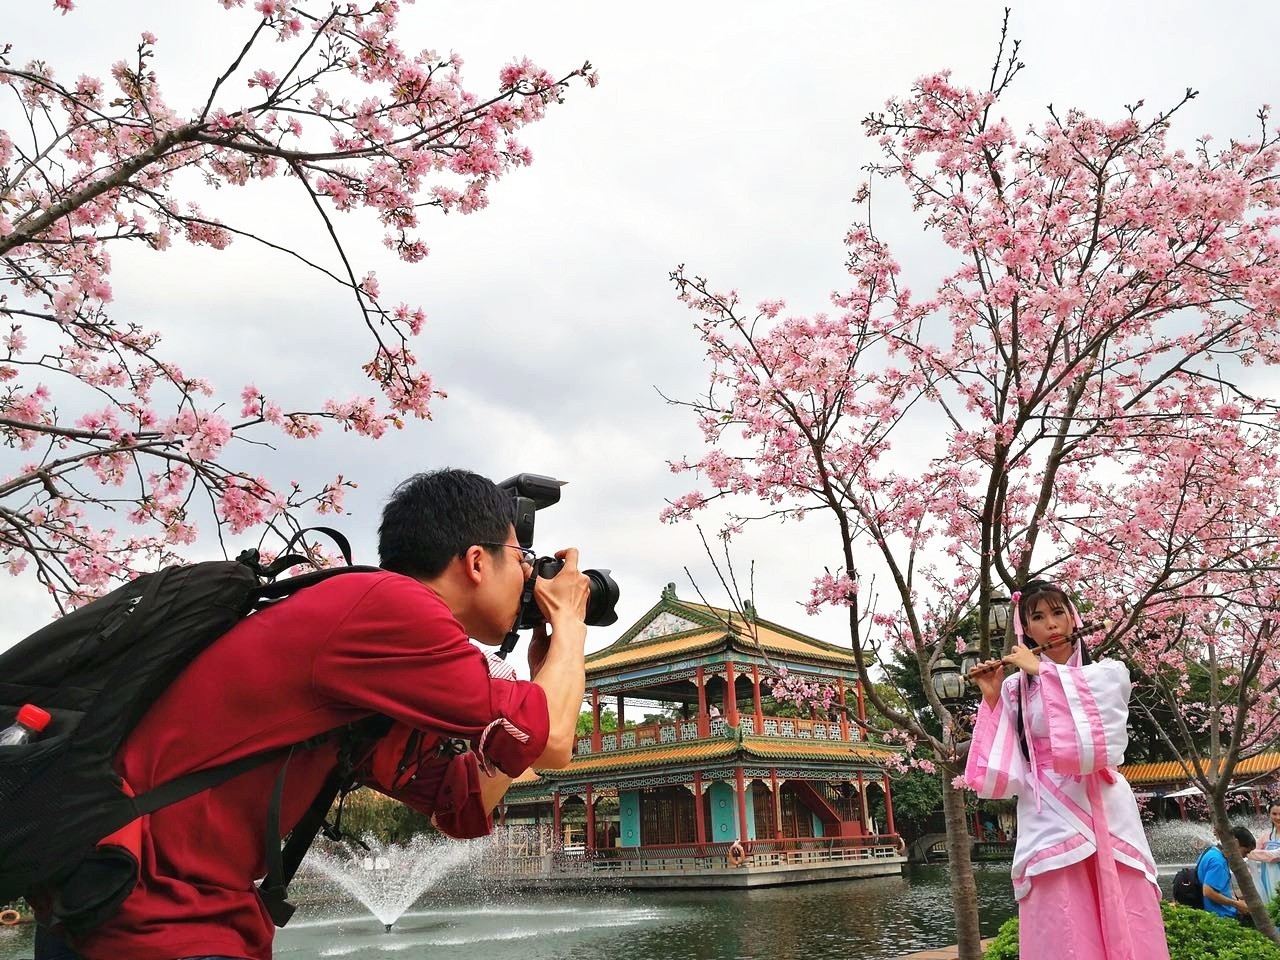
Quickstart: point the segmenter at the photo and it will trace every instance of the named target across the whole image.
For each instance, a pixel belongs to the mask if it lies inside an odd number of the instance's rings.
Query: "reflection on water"
[[[276,940],[275,957],[297,960],[337,957],[364,960],[438,956],[460,948],[483,960],[598,960],[602,956],[624,956],[629,960],[845,960],[850,957],[882,960],[956,941],[946,865],[911,868],[905,876],[738,891],[607,892],[571,895],[531,894],[453,898],[429,894],[387,934],[376,920],[347,906],[303,907]],[[990,936],[1014,909],[1007,864],[976,864],[983,934]],[[30,957],[30,930],[24,926],[19,934],[0,935],[0,960]]]
[[[914,869],[904,877],[725,892],[710,891],[612,892],[589,895],[533,895],[503,902],[460,901],[447,906],[428,898],[429,909],[407,914],[389,935],[372,923],[320,918],[298,929],[291,927],[277,938],[277,958],[349,957],[355,960],[400,955],[432,955],[433,949],[469,947],[488,960],[597,960],[602,955],[625,956],[630,960],[725,960],[748,958],[835,960],[851,957],[885,960],[913,951],[954,942],[953,915],[945,865]],[[978,866],[984,935],[991,935],[1013,909],[1007,863]]]
[[[602,892],[586,894],[447,894],[429,890],[388,934],[380,923],[348,902],[303,905],[289,927],[277,935],[275,957],[301,960],[337,957],[359,960],[429,957],[463,949],[484,960],[598,960],[602,956],[624,956],[629,960],[842,960],[849,957],[883,960],[956,941],[946,864],[910,868],[900,877],[735,891]],[[1150,832],[1166,897],[1177,865],[1192,861],[1212,835],[1205,823],[1158,823]],[[989,937],[1014,910],[1008,863],[976,864],[982,934]],[[31,956],[32,927],[0,928],[0,960],[24,960]],[[299,893],[328,900],[304,881]]]

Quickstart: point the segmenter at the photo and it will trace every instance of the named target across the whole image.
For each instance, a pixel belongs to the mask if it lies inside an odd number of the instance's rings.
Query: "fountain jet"
[[[313,847],[305,862],[335,882],[346,894],[366,908],[389,932],[400,917],[430,888],[438,884],[446,874],[469,863],[492,848],[491,838],[468,841],[416,836],[407,844],[381,846],[375,838],[367,834],[362,838],[369,852],[340,843]]]

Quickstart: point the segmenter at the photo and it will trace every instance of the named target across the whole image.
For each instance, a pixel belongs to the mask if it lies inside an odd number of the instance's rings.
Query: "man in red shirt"
[[[532,765],[556,769],[569,763],[584,687],[585,612],[589,588],[574,548],[557,553],[566,563],[557,577],[536,582],[535,596],[550,629],[538,631],[529,650],[530,682],[493,677],[486,656],[468,640],[497,645],[513,626],[532,557],[516,540],[512,499],[489,480],[465,471],[445,470],[413,476],[396,489],[384,511],[379,531],[380,571],[333,576],[243,620],[193,661],[144,716],[118,753],[116,769],[136,794],[190,772],[313,737],[373,714],[390,717],[395,725],[365,772],[365,782],[431,816],[439,829],[455,838],[489,834],[492,810],[515,777]],[[269,959],[274,927],[254,883],[266,873],[264,830],[281,761],[264,765],[134,821],[140,870],[137,884],[114,917],[71,942],[73,953],[43,937],[37,944],[37,960],[69,956],[92,960]],[[288,764],[280,812],[282,834],[297,823],[337,763],[337,746],[332,738],[311,749],[295,751]],[[466,740],[472,749],[459,755],[431,752],[411,769],[397,769],[408,731],[421,731],[429,744],[445,738]]]

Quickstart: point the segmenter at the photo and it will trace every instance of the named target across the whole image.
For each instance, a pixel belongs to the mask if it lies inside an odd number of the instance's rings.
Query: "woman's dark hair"
[[[443,469],[411,476],[397,486],[384,508],[379,529],[379,563],[384,569],[414,577],[431,578],[440,574],[454,557],[463,555],[469,547],[479,544],[501,544],[507,540],[514,517],[514,500],[490,480],[472,472],[458,469]],[[489,553],[501,553],[500,547],[488,546]]]
[[[1028,613],[1034,610],[1035,606],[1043,600],[1059,601],[1069,610],[1074,611],[1078,609],[1072,599],[1062,588],[1043,580],[1031,580],[1026,583],[1021,590],[1014,612],[1018,619],[1022,632],[1025,637]],[[1017,733],[1024,756],[1029,762],[1030,758],[1023,718],[1019,703],[1017,718]],[[1081,640],[1079,644],[1082,665],[1092,663],[1086,643]],[[1032,650],[1035,644],[1027,644]]]

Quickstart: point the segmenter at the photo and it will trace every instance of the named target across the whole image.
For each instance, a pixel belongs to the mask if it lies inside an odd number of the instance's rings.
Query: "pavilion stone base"
[[[546,876],[513,878],[507,882],[513,886],[529,889],[580,889],[605,887],[615,889],[742,889],[803,883],[846,880],[900,875],[907,860],[901,856],[850,862],[776,864],[723,869],[622,871],[604,870],[557,872]]]

